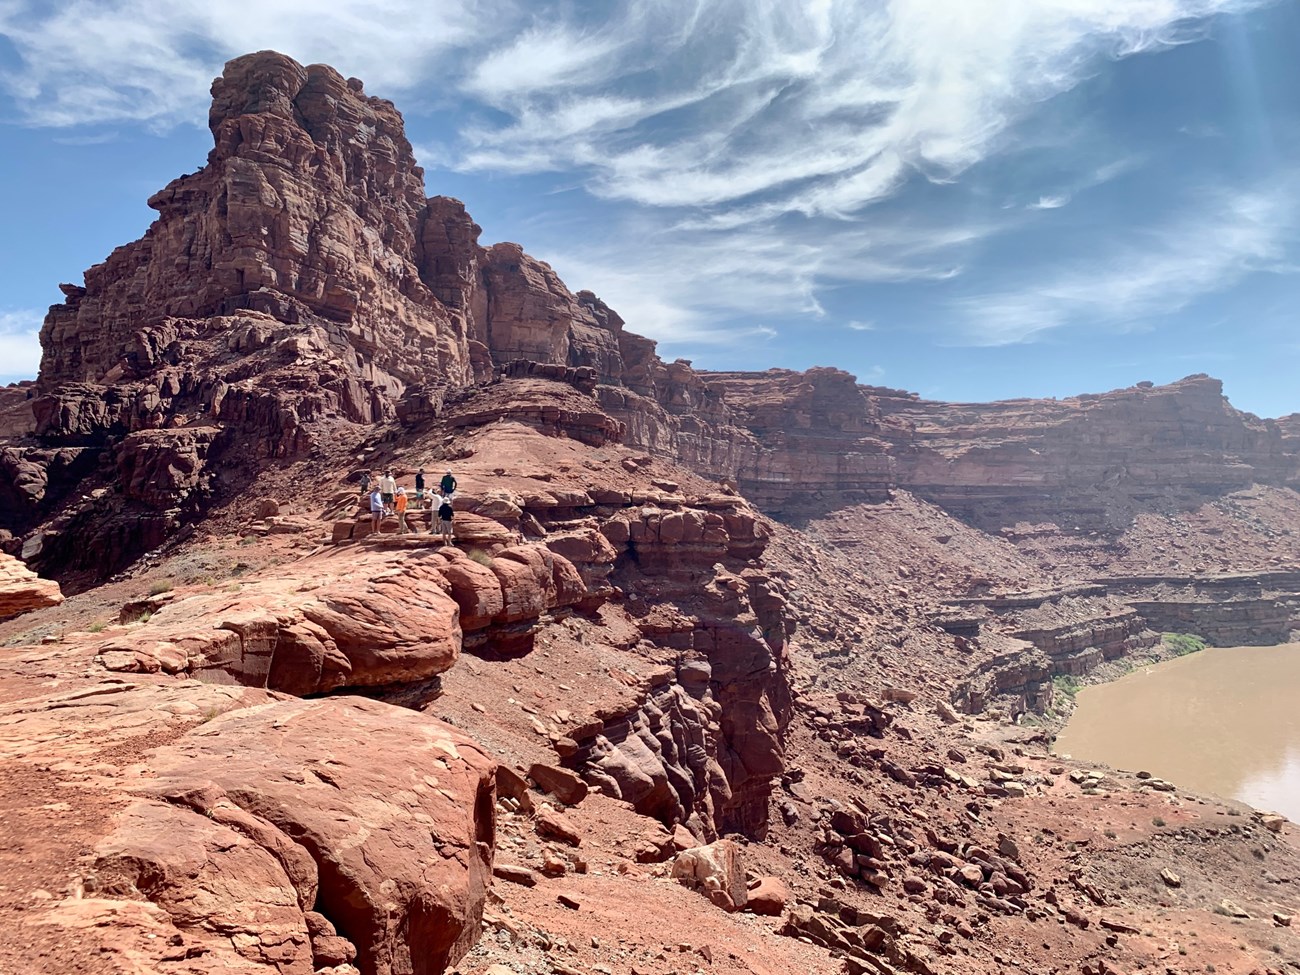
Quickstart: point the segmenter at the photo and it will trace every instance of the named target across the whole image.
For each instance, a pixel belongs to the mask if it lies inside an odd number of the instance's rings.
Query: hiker
[[[360,490],[361,494],[365,495],[370,493],[371,472],[367,471],[363,471],[359,474]]]
[[[382,493],[377,486],[370,494],[370,508],[372,524],[372,531],[377,534],[380,530],[380,525],[384,512],[384,505]]]
[[[453,519],[454,513],[451,502],[452,498],[450,494],[445,494],[437,512],[439,523],[440,536],[443,543],[453,543]]]
[[[440,482],[441,493],[445,498],[456,492],[457,482],[451,471],[447,470]]]
[[[415,476],[414,484],[415,488],[415,499],[417,502],[422,500],[424,496],[425,484],[425,473],[422,467]]]
[[[406,534],[408,530],[406,518],[408,499],[404,488],[400,487],[396,489],[395,502],[395,509],[398,520],[398,528],[399,534]]]
[[[386,513],[392,513],[397,487],[395,479],[390,468],[380,480],[380,488],[382,495]]]

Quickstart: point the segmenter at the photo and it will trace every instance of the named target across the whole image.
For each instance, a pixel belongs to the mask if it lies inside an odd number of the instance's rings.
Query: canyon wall
[[[233,59],[214,83],[209,123],[215,143],[202,170],[176,179],[148,201],[159,215],[141,240],[119,247],[51,308],[41,334],[44,353],[39,381],[27,390],[36,436],[18,423],[0,459],[8,471],[0,544],[47,572],[99,579],[194,520],[216,496],[236,494],[261,461],[302,457],[342,430],[438,411],[449,392],[487,382],[519,360],[585,371],[600,411],[622,424],[623,441],[738,486],[770,514],[793,520],[906,488],[985,528],[1040,520],[1090,528],[1110,528],[1150,503],[1180,504],[1254,483],[1297,483],[1295,423],[1262,421],[1229,407],[1217,381],[1204,377],[1058,401],[1025,400],[979,405],[934,403],[897,390],[863,386],[841,369],[714,374],[658,358],[654,342],[626,330],[623,320],[590,291],[570,292],[551,268],[511,242],[485,246],[463,203],[446,197],[428,197],[397,109],[325,65],[303,66],[272,51]],[[142,490],[87,499],[112,478],[95,474],[127,474]]]
[[[1224,396],[1221,382],[1201,374],[1159,388],[1148,383],[1113,392],[1054,400],[1019,400],[986,404],[952,404],[923,401],[910,397],[879,397],[882,414],[909,425],[913,443],[899,453],[899,481],[908,489],[981,526],[995,529],[1021,521],[1057,521],[1068,527],[1115,528],[1127,522],[1141,505],[1165,502],[1176,505],[1221,495],[1255,484],[1296,484],[1300,456],[1277,424],[1233,409]]]

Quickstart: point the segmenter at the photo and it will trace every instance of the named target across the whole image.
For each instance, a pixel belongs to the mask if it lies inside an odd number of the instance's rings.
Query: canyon
[[[665,360],[592,291],[571,292],[550,267],[511,242],[486,245],[462,202],[427,193],[397,108],[330,68],[262,51],[231,61],[213,85],[208,162],[152,195],[153,226],[70,285],[44,321],[39,379],[0,389],[0,557],[0,917],[25,935],[0,949],[4,964],[41,971],[464,972],[1001,972],[1015,958],[1027,971],[1278,971],[1300,968],[1298,832],[1286,821],[1129,772],[1075,766],[1046,750],[1064,712],[1059,679],[1099,679],[1168,653],[1161,632],[1195,632],[1220,645],[1284,644],[1300,629],[1300,421],[1238,412],[1208,375],[1052,401],[952,404],[861,383],[841,369],[711,372]],[[430,512],[412,505],[409,533],[358,504],[357,475],[391,468],[410,491],[417,469],[456,473],[456,545],[437,545]]]

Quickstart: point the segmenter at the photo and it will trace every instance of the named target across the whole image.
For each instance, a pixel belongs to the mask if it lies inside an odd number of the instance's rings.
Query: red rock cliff
[[[428,198],[397,109],[331,69],[262,51],[231,61],[213,85],[213,148],[202,170],[174,181],[149,200],[160,215],[141,240],[116,250],[50,311],[42,331],[44,358],[31,403],[38,440],[24,419],[0,457],[15,486],[4,490],[0,542],[50,571],[78,569],[103,576],[194,518],[222,490],[233,495],[265,459],[302,457],[352,424],[357,434],[396,418],[412,422],[440,410],[449,392],[487,381],[520,359],[574,372],[576,387],[619,425],[624,441],[713,477],[731,479],[768,511],[787,518],[884,496],[892,486],[903,486],[986,525],[1042,518],[1094,525],[1126,513],[1096,499],[1102,489],[1135,505],[1157,497],[1184,499],[1252,483],[1296,481],[1294,422],[1264,422],[1232,409],[1208,377],[1071,399],[970,405],[933,403],[896,391],[862,386],[839,369],[710,374],[657,356],[654,342],[626,330],[623,320],[590,291],[571,292],[550,267],[509,242],[485,247],[463,203],[446,197]],[[119,472],[132,486],[89,503],[95,472]]]

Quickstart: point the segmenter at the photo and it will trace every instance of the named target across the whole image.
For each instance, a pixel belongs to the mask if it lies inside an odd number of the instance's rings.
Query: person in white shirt
[[[386,513],[391,513],[394,509],[394,504],[397,488],[396,481],[391,470],[387,470],[380,480],[380,488],[382,495]]]

